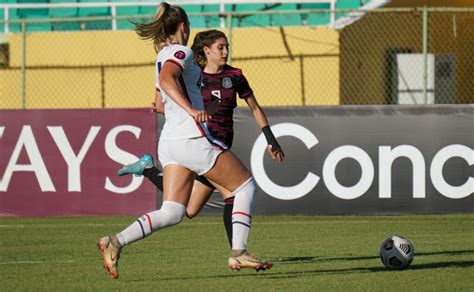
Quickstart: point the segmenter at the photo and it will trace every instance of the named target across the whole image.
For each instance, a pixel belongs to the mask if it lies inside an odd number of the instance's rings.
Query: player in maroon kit
[[[247,80],[239,68],[235,68],[227,64],[228,54],[228,42],[224,33],[217,30],[209,30],[203,32],[199,32],[195,37],[192,48],[196,62],[201,66],[202,74],[201,92],[207,112],[212,116],[208,121],[208,128],[212,136],[224,143],[227,147],[231,149],[234,135],[233,126],[233,115],[234,109],[237,105],[237,95],[246,102],[253,113],[258,125],[262,130],[267,140],[269,154],[281,164],[284,159],[284,153],[274,136],[270,128],[265,114],[259,105]],[[197,215],[211,196],[216,188],[225,200],[223,219],[229,242],[232,246],[232,222],[233,196],[232,192],[217,184],[208,180],[203,176],[196,176],[191,196],[186,211],[188,217],[192,218]],[[163,188],[161,172],[154,165],[151,155],[145,154],[139,161],[125,166],[117,172],[119,176],[127,174],[144,175],[161,190]],[[153,106],[153,110],[158,113],[163,113],[163,106],[160,94],[158,91]]]

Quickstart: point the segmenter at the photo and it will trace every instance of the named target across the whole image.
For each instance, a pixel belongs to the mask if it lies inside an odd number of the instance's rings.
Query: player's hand
[[[284,159],[285,156],[283,151],[280,149],[273,150],[272,147],[272,145],[268,145],[267,148],[268,153],[270,154],[272,158],[276,160],[280,163],[282,163]]]
[[[207,113],[206,111],[202,111],[195,109],[191,109],[189,112],[189,113],[193,118],[195,121],[200,122],[206,122],[210,117]]]

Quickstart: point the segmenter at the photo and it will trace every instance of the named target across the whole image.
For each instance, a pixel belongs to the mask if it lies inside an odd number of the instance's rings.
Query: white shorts
[[[197,137],[199,138],[172,140],[160,140],[158,147],[158,158],[163,168],[167,165],[172,164],[176,164],[189,169],[199,175],[202,175],[208,172],[214,165],[219,155],[226,149],[217,144],[213,144],[205,137]]]

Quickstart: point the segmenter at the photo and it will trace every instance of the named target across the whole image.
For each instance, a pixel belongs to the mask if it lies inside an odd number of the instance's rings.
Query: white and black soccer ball
[[[414,257],[414,248],[412,243],[407,239],[401,236],[393,235],[384,240],[380,248],[380,257],[382,262],[387,268],[394,269],[404,269],[408,267],[412,262]]]

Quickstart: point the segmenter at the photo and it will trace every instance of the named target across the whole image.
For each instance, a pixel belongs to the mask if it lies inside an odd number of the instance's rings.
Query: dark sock
[[[155,167],[150,167],[152,168],[144,169],[143,174],[146,177],[162,192],[163,192],[163,176],[161,175],[161,171]]]
[[[223,219],[229,243],[231,248],[232,248],[232,215],[234,200],[234,196],[233,196],[224,200],[225,202],[223,214]]]

